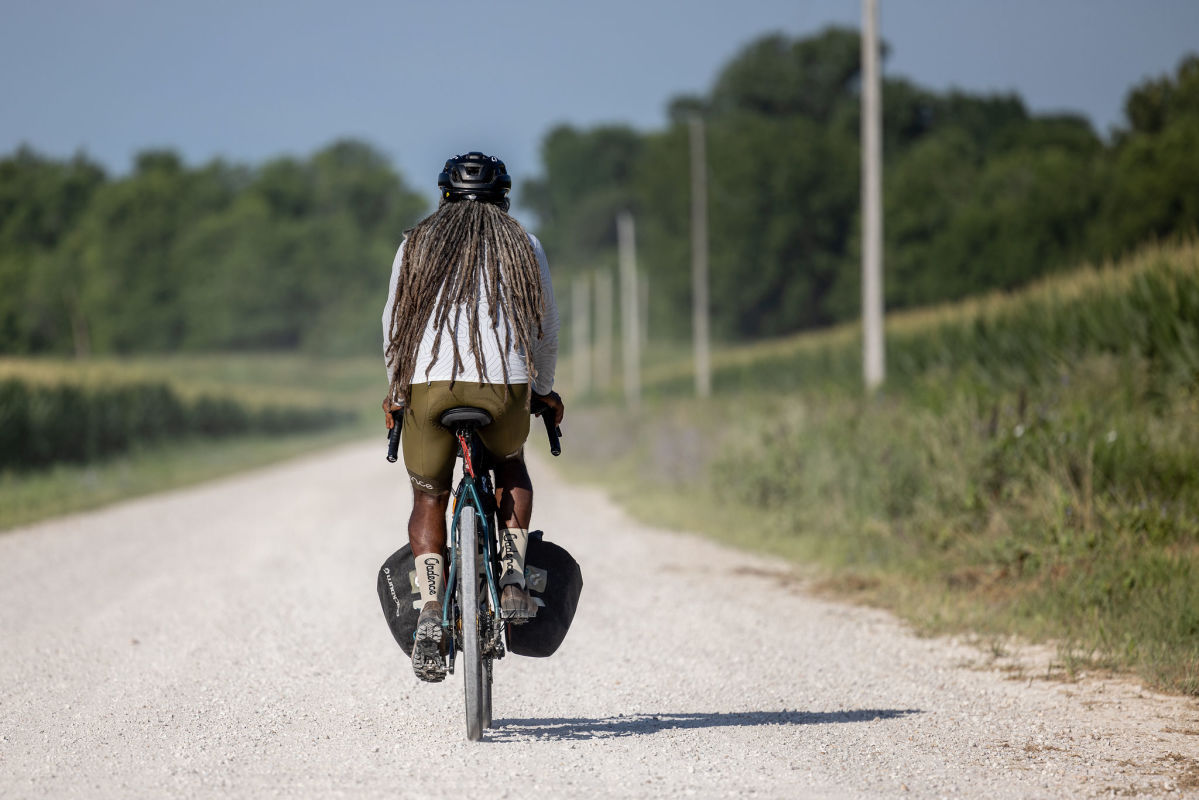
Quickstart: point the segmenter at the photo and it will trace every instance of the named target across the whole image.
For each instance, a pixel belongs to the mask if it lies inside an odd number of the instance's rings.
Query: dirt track
[[[482,744],[464,741],[461,684],[420,685],[387,631],[375,595],[375,571],[401,540],[407,490],[400,468],[384,463],[381,442],[370,442],[244,476],[0,535],[0,798],[47,797],[485,797],[1088,797],[1109,793],[1199,797],[1199,708],[1194,701],[1150,695],[1127,681],[1094,680],[1073,684],[1013,678],[972,646],[913,637],[884,613],[812,599],[776,562],[735,553],[699,539],[656,531],[630,521],[596,492],[567,486],[543,469],[534,469],[538,493],[534,524],[576,554],[587,579],[574,629],[559,654],[545,661],[508,657],[497,665],[495,712],[499,725]]]

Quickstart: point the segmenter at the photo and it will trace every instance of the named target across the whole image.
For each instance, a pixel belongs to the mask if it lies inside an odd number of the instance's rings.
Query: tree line
[[[748,45],[720,71],[708,93],[671,99],[665,128],[644,132],[626,126],[556,127],[542,142],[545,176],[523,184],[522,199],[541,219],[541,235],[560,275],[580,274],[615,263],[616,213],[632,209],[638,224],[638,262],[650,278],[651,327],[660,334],[688,335],[690,290],[688,124],[695,114],[706,122],[712,310],[715,333],[725,339],[749,339],[828,325],[858,315],[860,290],[859,105],[860,39],[855,30],[831,28],[811,37],[766,36]],[[1191,55],[1172,74],[1134,87],[1126,97],[1124,122],[1105,142],[1083,117],[1067,114],[1031,114],[1018,96],[933,91],[902,78],[886,78],[883,83],[885,290],[889,310],[932,303],[995,289],[1008,290],[1083,260],[1115,257],[1148,239],[1193,231],[1199,220],[1199,56]]]
[[[341,140],[305,159],[279,158],[254,168],[217,161],[191,169],[171,150],[140,153],[129,176],[113,179],[86,156],[56,161],[24,148],[0,161],[0,353],[99,353],[295,349],[338,353],[378,349],[379,323],[390,263],[403,231],[427,210],[427,200],[407,186],[383,155],[361,142]]]
[[[217,161],[191,168],[170,150],[143,152],[127,176],[113,177],[85,156],[53,160],[25,147],[0,160],[0,353],[105,353],[287,349],[340,353],[378,350],[378,321],[388,266],[403,231],[430,209],[426,199],[409,187],[384,156],[364,142],[336,142],[305,159],[279,158],[254,167]],[[689,120],[699,114],[707,126],[713,329],[721,339],[746,339],[823,326],[857,315],[859,291],[859,37],[855,30],[831,28],[809,37],[767,36],[751,43],[725,65],[706,94],[671,99],[664,128],[644,132],[620,125],[553,128],[542,141],[543,176],[522,182],[519,200],[534,215],[563,298],[570,278],[615,264],[615,217],[625,209],[636,214],[639,264],[650,281],[650,324],[656,338],[689,334]],[[1191,231],[1199,220],[1199,56],[1189,56],[1173,74],[1134,87],[1127,96],[1124,123],[1105,141],[1079,116],[1031,114],[1018,96],[933,91],[898,77],[883,81],[886,303],[891,310],[1018,286],[1044,273],[1120,253],[1147,239]]]

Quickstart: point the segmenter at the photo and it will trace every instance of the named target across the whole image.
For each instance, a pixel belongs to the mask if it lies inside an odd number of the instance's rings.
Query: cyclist
[[[480,429],[479,436],[494,462],[500,545],[501,616],[513,623],[526,622],[537,610],[525,587],[524,565],[533,495],[522,449],[529,431],[530,395],[546,404],[560,424],[564,406],[553,388],[560,325],[547,262],[541,243],[508,214],[511,180],[501,159],[475,151],[447,159],[438,179],[439,208],[406,233],[393,262],[388,300],[383,313],[384,353],[390,384],[383,406],[388,428],[393,427],[392,411],[403,410],[402,450],[413,491],[413,506],[407,529],[423,600],[412,655],[414,674],[431,683],[445,678],[441,621],[445,577],[446,513],[457,445],[451,432],[439,425],[440,414],[451,407],[470,406],[486,409],[494,422]]]

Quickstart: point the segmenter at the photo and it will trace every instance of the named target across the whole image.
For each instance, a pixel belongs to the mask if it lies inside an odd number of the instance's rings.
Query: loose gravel
[[[1045,680],[1045,654],[1024,648],[1003,659],[961,641],[917,638],[888,614],[812,597],[784,564],[631,522],[598,491],[568,486],[537,462],[535,525],[576,554],[586,581],[573,631],[556,656],[539,660],[508,656],[496,666],[495,727],[481,743],[466,742],[460,677],[435,685],[420,684],[384,624],[375,593],[375,575],[383,559],[403,542],[409,492],[400,467],[387,465],[375,441],[243,476],[0,534],[0,798],[464,797],[531,798],[915,797],[1060,798],[1120,796],[1199,797],[1199,705],[1192,699],[1156,695],[1125,679]]]

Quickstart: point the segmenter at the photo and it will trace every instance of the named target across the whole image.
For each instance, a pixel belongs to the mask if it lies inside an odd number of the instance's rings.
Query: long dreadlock
[[[503,353],[515,346],[523,351],[529,376],[536,376],[532,361],[530,332],[541,338],[542,291],[538,259],[525,229],[502,209],[492,203],[466,200],[442,203],[438,210],[417,224],[408,235],[394,298],[386,356],[391,368],[389,399],[407,404],[419,346],[430,318],[436,330],[431,367],[438,357],[442,336],[449,327],[453,348],[453,377],[461,373],[464,364],[455,333],[464,310],[478,375],[484,375],[482,336],[478,316],[480,290],[485,293],[492,322],[492,332]],[[508,383],[507,359],[501,359],[504,385]],[[501,333],[498,308],[507,322]]]

